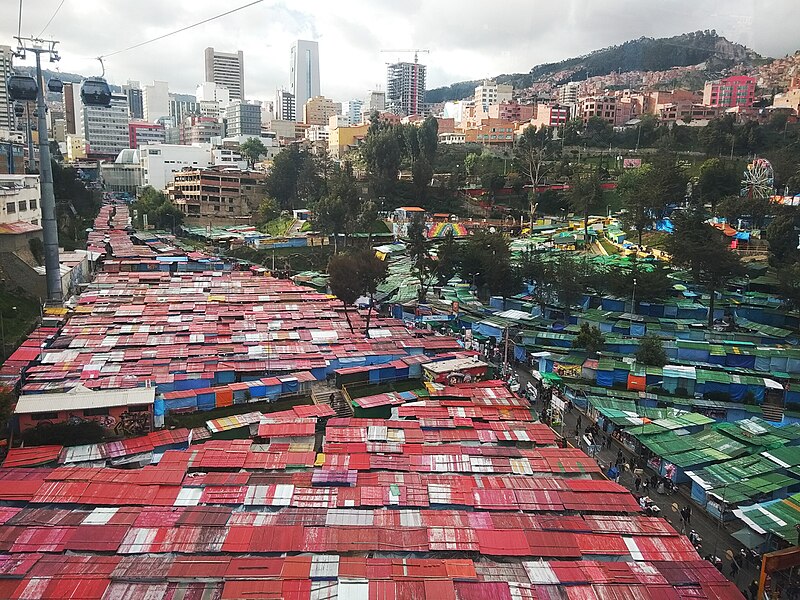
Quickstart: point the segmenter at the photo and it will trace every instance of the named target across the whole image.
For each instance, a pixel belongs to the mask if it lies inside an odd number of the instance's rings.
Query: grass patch
[[[602,237],[598,239],[600,243],[606,252],[610,255],[618,254],[619,250],[612,242],[605,238]]]
[[[642,241],[644,245],[662,250],[666,250],[666,243],[670,236],[670,234],[662,232],[645,232],[642,237]]]
[[[278,218],[268,222],[258,228],[260,231],[274,237],[279,237],[285,235],[295,220],[292,216],[282,216]]]

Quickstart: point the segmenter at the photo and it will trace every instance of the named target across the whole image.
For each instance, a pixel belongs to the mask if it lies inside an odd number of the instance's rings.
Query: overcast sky
[[[796,0],[576,0],[519,0],[442,2],[437,0],[308,0],[289,3],[266,0],[260,4],[155,43],[106,59],[106,75],[110,82],[167,80],[172,92],[193,93],[203,77],[203,50],[210,45],[221,51],[243,50],[245,58],[245,83],[247,99],[273,99],[276,87],[288,87],[289,49],[294,39],[311,39],[319,41],[322,94],[340,101],[364,97],[368,89],[385,88],[385,61],[414,58],[412,54],[380,53],[381,49],[425,48],[431,51],[419,61],[428,65],[428,88],[510,72],[526,72],[536,64],[560,60],[642,36],[662,37],[703,29],[716,29],[720,34],[770,56],[780,56],[800,49],[797,25],[800,21],[800,1]],[[60,41],[62,71],[99,75],[99,63],[91,57],[108,54],[248,3],[244,0],[67,0],[44,34]],[[22,35],[38,35],[61,0],[25,0],[22,21]],[[14,45],[17,26],[17,0],[0,0],[0,44]]]

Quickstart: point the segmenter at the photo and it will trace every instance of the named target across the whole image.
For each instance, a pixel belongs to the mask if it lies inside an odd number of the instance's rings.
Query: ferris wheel
[[[771,164],[767,159],[761,158],[756,158],[749,164],[743,174],[741,194],[743,197],[754,198],[770,198],[774,193],[774,172]]]

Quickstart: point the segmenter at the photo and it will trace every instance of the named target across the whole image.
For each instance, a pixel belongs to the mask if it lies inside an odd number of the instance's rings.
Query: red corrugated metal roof
[[[63,447],[56,445],[49,445],[45,446],[35,446],[20,448],[10,448],[7,455],[3,463],[3,467],[21,467],[41,465],[56,462]]]

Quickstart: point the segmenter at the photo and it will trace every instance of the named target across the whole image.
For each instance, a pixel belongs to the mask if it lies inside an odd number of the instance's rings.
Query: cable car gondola
[[[50,92],[63,93],[63,82],[56,78],[51,78],[48,82],[47,86]]]
[[[108,107],[111,103],[111,91],[106,81],[101,78],[89,78],[84,81],[81,87],[81,97],[84,104],[88,106],[103,106]]]
[[[7,81],[7,87],[9,95],[13,100],[34,101],[37,99],[38,91],[38,85],[33,77],[18,75],[11,75]]]

